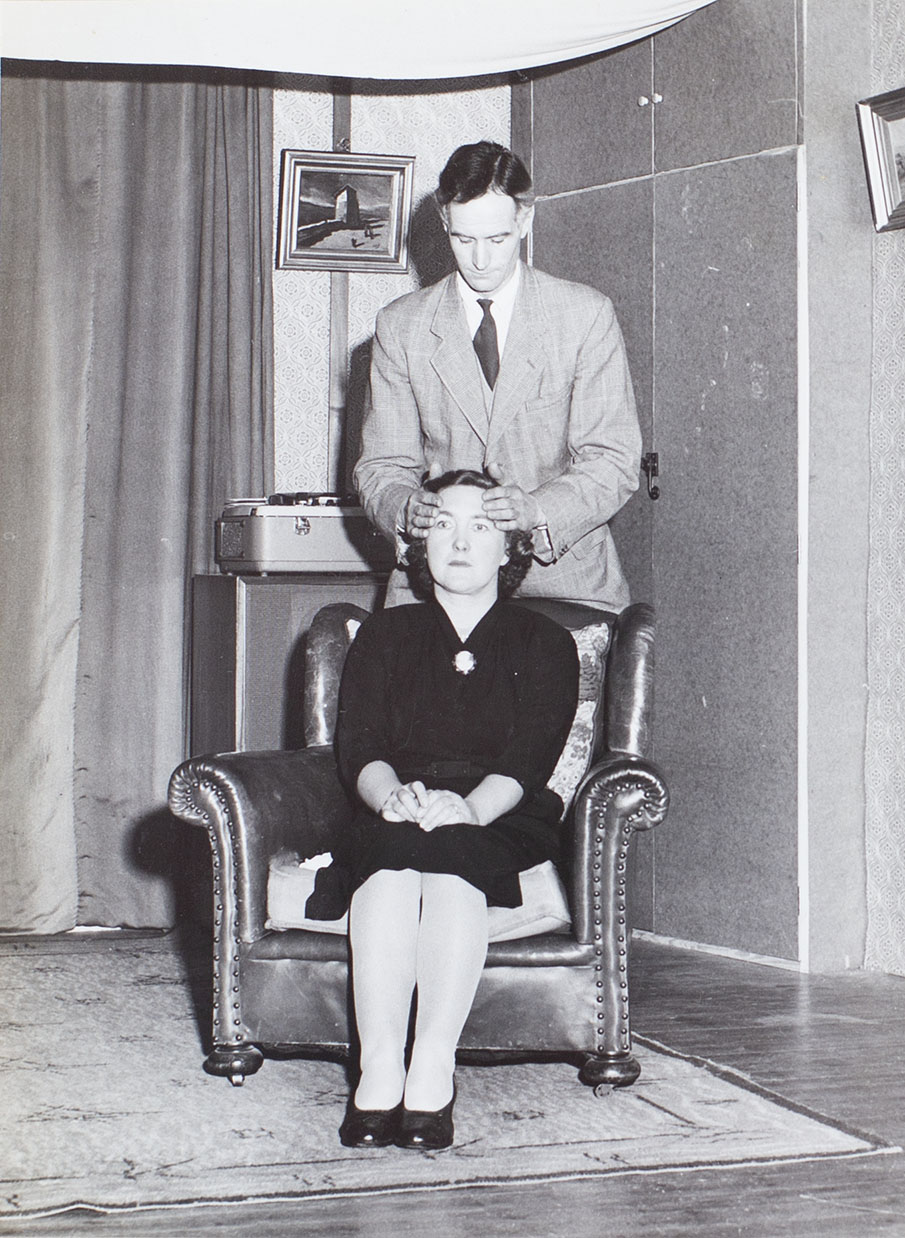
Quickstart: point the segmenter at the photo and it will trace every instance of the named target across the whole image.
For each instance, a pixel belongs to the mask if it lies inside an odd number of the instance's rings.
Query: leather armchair
[[[301,930],[271,931],[266,928],[268,867],[272,857],[290,848],[306,858],[331,849],[331,835],[350,807],[337,775],[332,748],[339,680],[350,638],[347,620],[366,613],[342,602],[320,610],[307,636],[304,702],[305,749],[296,751],[248,752],[192,758],[173,772],[168,801],[175,816],[208,830],[212,852],[214,900],[213,981],[213,1047],[204,1068],[239,1084],[262,1065],[264,1051],[347,1050],[353,1036],[346,936]],[[592,764],[577,791],[565,821],[567,862],[562,871],[572,918],[570,931],[491,943],[483,975],[459,1050],[581,1058],[580,1079],[591,1086],[627,1086],[641,1071],[631,1051],[628,965],[630,936],[627,902],[633,836],[663,821],[669,801],[664,781],[649,756],[653,681],[653,612],[649,606],[635,603],[616,617],[572,602],[525,600],[573,630],[604,619],[611,627]]]

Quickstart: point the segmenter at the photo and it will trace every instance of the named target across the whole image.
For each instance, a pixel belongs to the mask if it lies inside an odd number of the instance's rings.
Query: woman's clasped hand
[[[385,820],[393,822],[409,821],[415,823],[424,831],[430,831],[447,824],[480,824],[473,807],[466,798],[450,790],[442,789],[428,790],[419,779],[406,784],[401,784],[388,796],[381,809],[380,815]]]

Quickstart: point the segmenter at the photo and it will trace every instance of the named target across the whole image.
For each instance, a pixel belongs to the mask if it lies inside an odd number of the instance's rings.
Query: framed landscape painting
[[[408,242],[411,212],[414,157],[296,150],[283,150],[281,161],[279,238],[277,268],[405,272],[408,266]]]

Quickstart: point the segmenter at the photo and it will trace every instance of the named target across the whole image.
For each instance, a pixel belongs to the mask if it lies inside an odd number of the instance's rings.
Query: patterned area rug
[[[711,1063],[693,1062],[649,1043],[637,1049],[644,1073],[634,1086],[599,1098],[578,1082],[575,1067],[558,1063],[459,1067],[455,1147],[439,1153],[342,1149],[336,1135],[347,1097],[346,1072],[340,1063],[293,1059],[268,1062],[239,1089],[201,1071],[203,1054],[190,982],[174,942],[164,939],[123,943],[95,942],[47,951],[5,947],[0,959],[0,978],[6,1011],[0,1030],[3,1093],[0,1109],[0,1216],[37,1216],[83,1207],[103,1211],[460,1187],[869,1154],[889,1150],[881,1141],[800,1109]]]

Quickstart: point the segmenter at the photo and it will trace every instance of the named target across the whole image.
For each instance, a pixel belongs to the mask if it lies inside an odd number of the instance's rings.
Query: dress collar
[[[438,622],[444,643],[453,654],[463,649],[469,649],[476,655],[486,646],[488,635],[494,626],[500,603],[498,598],[481,618],[463,642],[444,608],[435,598],[432,603]]]

